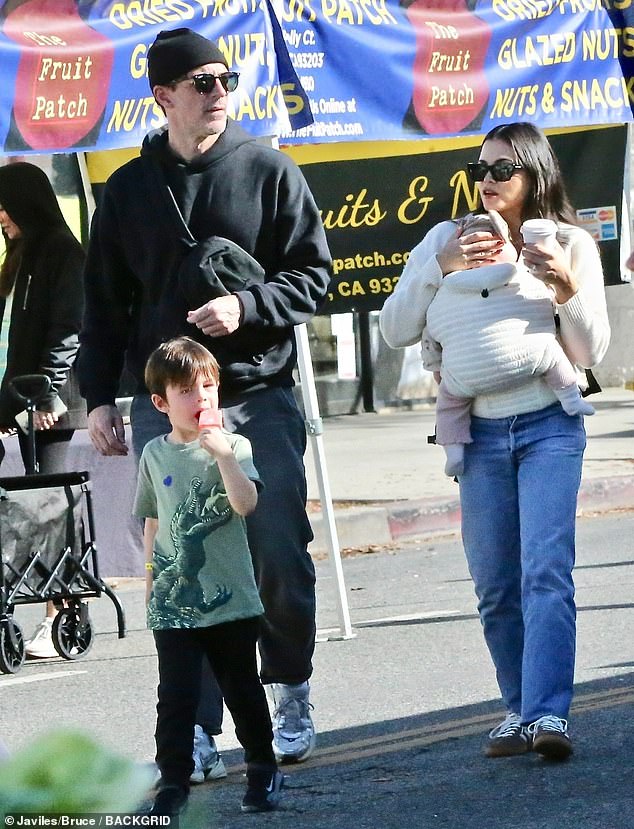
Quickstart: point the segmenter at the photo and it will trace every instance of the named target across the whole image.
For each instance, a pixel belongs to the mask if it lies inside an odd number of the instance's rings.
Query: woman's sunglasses
[[[508,182],[516,172],[522,169],[522,165],[516,164],[508,160],[499,160],[490,165],[482,161],[468,163],[467,167],[469,175],[474,182],[479,182],[483,181],[489,172],[496,182]]]
[[[203,73],[197,74],[189,78],[180,79],[177,83],[187,80],[191,82],[197,92],[202,95],[208,94],[215,90],[216,82],[219,80],[225,92],[234,92],[238,85],[239,73],[235,72],[227,72],[219,75],[215,75],[210,73]]]

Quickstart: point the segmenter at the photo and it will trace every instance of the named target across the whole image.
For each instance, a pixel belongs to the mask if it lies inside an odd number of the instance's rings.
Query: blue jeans
[[[507,710],[520,714],[525,724],[548,714],[567,719],[573,692],[576,630],[576,613],[572,572],[575,559],[575,514],[586,438],[582,416],[567,416],[558,403],[539,411],[501,419],[472,418],[472,443],[465,446],[465,469],[459,481],[462,513],[462,536],[469,569],[473,579],[484,636],[496,670],[498,684]]]
[[[259,591],[265,612],[260,631],[261,676],[263,683],[298,684],[311,676],[316,629],[315,569],[307,549],[312,533],[306,510],[307,489],[303,457],[306,449],[306,430],[291,388],[273,388],[245,394],[238,400],[222,404],[224,423],[227,430],[245,435],[251,442],[254,462],[265,487],[260,491],[256,509],[246,520],[248,537]],[[132,443],[137,458],[148,440],[171,429],[167,417],[155,409],[148,395],[134,397],[131,409]],[[214,724],[210,713],[203,719],[200,713],[197,722],[208,725],[209,733],[218,733],[222,706]],[[214,692],[207,697],[213,708],[217,708],[218,695]]]

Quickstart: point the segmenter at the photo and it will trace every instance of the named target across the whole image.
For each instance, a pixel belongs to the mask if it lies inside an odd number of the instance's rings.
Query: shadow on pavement
[[[487,732],[502,719],[499,705],[490,702],[330,732],[322,725],[317,752],[304,764],[283,767],[288,774],[286,794],[279,811],[258,817],[258,826],[316,829],[466,829],[485,827],[505,829],[632,829],[634,717],[634,673],[577,685],[571,718],[571,732],[576,752],[566,764],[547,763],[534,754],[491,760],[481,752]],[[229,771],[228,779],[193,788],[190,809],[181,821],[181,828],[229,829],[245,826],[245,817],[238,812],[244,786],[241,752],[231,751],[223,755]]]

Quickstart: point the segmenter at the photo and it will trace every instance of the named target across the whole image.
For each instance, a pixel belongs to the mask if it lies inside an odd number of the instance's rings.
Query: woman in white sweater
[[[542,376],[529,376],[519,384],[474,398],[471,423],[472,443],[465,445],[463,472],[459,475],[463,544],[478,600],[479,614],[508,716],[489,735],[485,753],[493,758],[534,751],[551,760],[565,760],[572,752],[567,720],[573,692],[576,631],[573,574],[575,552],[575,518],[585,439],[582,415],[568,416]],[[496,210],[508,224],[512,243],[534,275],[553,288],[561,345],[579,372],[580,387],[585,385],[584,369],[596,365],[607,351],[610,335],[600,257],[592,237],[576,225],[555,156],[544,134],[531,123],[512,123],[494,128],[484,139],[478,161],[468,165],[485,210]],[[462,234],[453,221],[437,224],[413,250],[393,295],[386,302],[379,318],[384,338],[394,348],[419,342],[426,323],[426,311],[443,277],[456,271],[496,263],[503,241],[483,231]],[[519,226],[529,218],[547,218],[558,222],[558,243],[549,249],[537,244],[523,245]]]

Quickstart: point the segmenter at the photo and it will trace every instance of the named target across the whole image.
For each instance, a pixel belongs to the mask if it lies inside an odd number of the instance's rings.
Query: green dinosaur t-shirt
[[[185,444],[172,443],[161,435],[146,445],[141,456],[134,511],[139,518],[157,518],[159,523],[153,551],[153,587],[147,610],[147,625],[152,629],[205,627],[260,615],[263,611],[255,582],[244,519],[231,509],[216,461],[195,441]],[[249,441],[241,435],[225,433],[244,473],[253,481],[260,481],[254,465]]]

